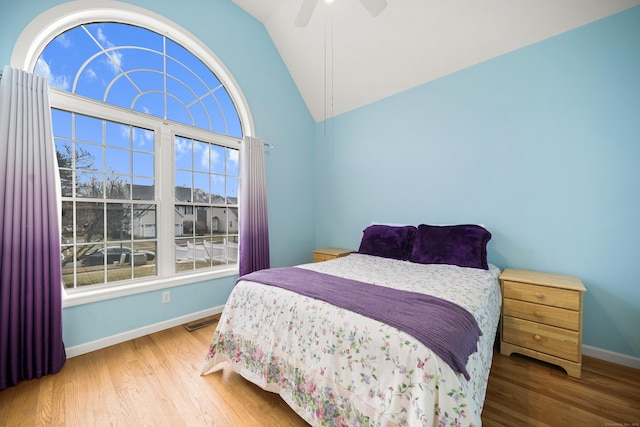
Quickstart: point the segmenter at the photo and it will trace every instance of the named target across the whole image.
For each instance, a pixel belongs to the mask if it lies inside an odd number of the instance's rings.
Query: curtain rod
[[[265,147],[269,149],[274,149],[275,147],[275,146],[269,143],[263,141],[264,148]],[[239,141],[242,145],[243,141],[243,140],[239,140]]]

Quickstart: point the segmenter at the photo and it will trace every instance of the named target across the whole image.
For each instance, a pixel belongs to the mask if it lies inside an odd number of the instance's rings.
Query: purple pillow
[[[445,264],[483,269],[488,270],[486,245],[491,238],[491,233],[479,225],[468,225],[434,226],[422,224],[418,226],[411,254],[410,261],[425,264]]]
[[[377,225],[371,225],[364,230],[359,249],[357,253],[401,260],[407,260],[410,258],[413,241],[417,228],[413,226],[399,226]]]

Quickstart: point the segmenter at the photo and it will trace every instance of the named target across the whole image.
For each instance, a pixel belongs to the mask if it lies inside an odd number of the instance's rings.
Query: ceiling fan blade
[[[386,8],[387,4],[387,0],[360,0],[362,4],[373,17],[377,16]]]
[[[316,7],[318,0],[303,0],[303,1],[297,16],[294,22],[295,25],[299,27],[303,27],[307,26],[309,22]]]

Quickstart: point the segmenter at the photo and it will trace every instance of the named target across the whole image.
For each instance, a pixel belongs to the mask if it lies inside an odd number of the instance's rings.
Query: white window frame
[[[238,84],[225,66],[209,48],[191,33],[164,17],[149,10],[128,4],[109,1],[86,0],[81,2],[70,2],[48,9],[28,24],[18,38],[13,50],[11,60],[11,66],[29,71],[33,70],[37,60],[44,48],[58,35],[79,25],[95,22],[116,22],[134,25],[162,34],[185,47],[207,65],[225,87],[235,104],[240,119],[243,136],[254,136],[254,125],[248,104]],[[164,247],[158,251],[160,258],[156,260],[158,276],[151,279],[141,278],[139,282],[100,287],[79,292],[67,291],[63,286],[63,307],[67,307],[220,278],[238,274],[238,264],[225,268],[177,274],[170,276],[175,259],[172,247]],[[171,130],[178,129],[180,136],[211,142],[217,140],[227,146],[239,148],[240,141],[236,138],[216,134],[213,141],[211,132],[175,123],[163,123],[161,119],[153,120],[135,111],[122,109],[121,114],[116,108],[106,108],[96,100],[84,99],[79,103],[77,95],[50,88],[50,98],[52,107],[129,124],[132,117],[136,117],[135,125],[154,131],[156,144],[173,146],[176,132]],[[168,177],[156,172],[156,182],[159,189],[158,201],[173,199],[173,183],[164,182]],[[173,209],[163,209],[158,212],[158,230],[168,230],[173,240]],[[156,155],[156,171],[173,170],[173,156]],[[78,109],[78,105],[91,106],[91,110]]]

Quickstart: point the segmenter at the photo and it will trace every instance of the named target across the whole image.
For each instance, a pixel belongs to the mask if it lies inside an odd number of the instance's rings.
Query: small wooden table
[[[500,281],[503,297],[500,340],[500,353],[508,356],[515,352],[547,362],[561,366],[569,376],[580,378],[582,359],[582,325],[583,295],[586,289],[578,277],[506,268],[500,276]]]
[[[321,249],[315,249],[313,252],[313,262],[320,262],[346,256],[353,252],[352,250],[336,248],[323,248]]]

